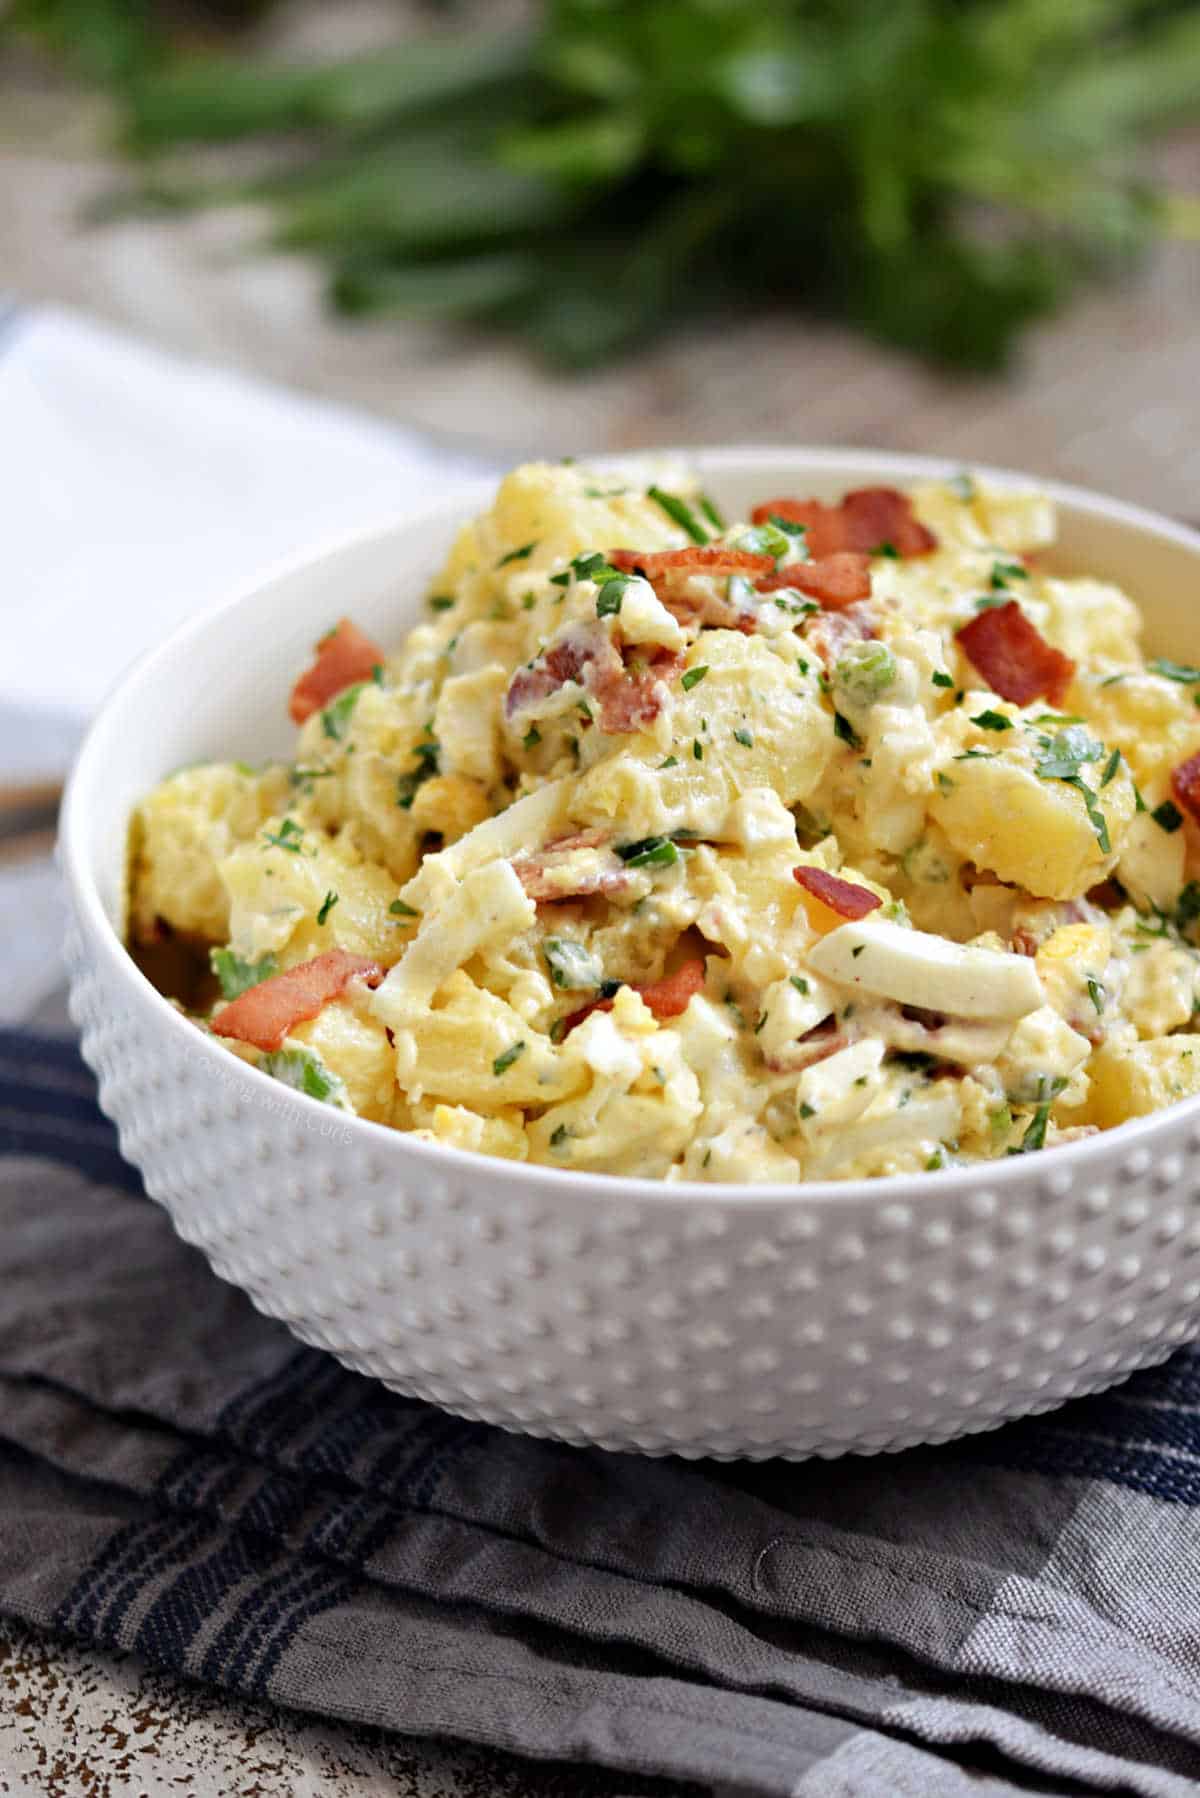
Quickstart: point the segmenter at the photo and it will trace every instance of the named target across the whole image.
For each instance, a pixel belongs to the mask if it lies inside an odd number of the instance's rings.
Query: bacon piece
[[[880,906],[882,902],[878,896],[869,890],[813,866],[804,865],[793,868],[793,876],[804,892],[843,920],[858,920]]]
[[[505,713],[508,718],[548,697],[568,682],[584,685],[586,674],[598,663],[620,671],[621,665],[619,653],[599,626],[571,626],[529,665],[518,670],[510,682],[505,699]]]
[[[368,679],[384,659],[384,651],[348,618],[342,618],[331,632],[321,639],[315,647],[315,662],[296,680],[289,702],[289,713],[294,723],[301,724],[347,687]]]
[[[1171,776],[1172,794],[1180,806],[1193,820],[1200,821],[1200,751],[1175,768]]]
[[[317,1016],[326,1004],[342,995],[351,981],[361,976],[369,987],[377,986],[385,976],[382,967],[371,959],[336,948],[256,984],[223,1007],[211,1022],[211,1030],[219,1036],[235,1038],[266,1051],[277,1050],[293,1026]]]
[[[1062,703],[1075,671],[1075,662],[1046,642],[1015,600],[982,610],[955,634],[968,658],[994,692],[1013,703],[1024,705],[1041,696],[1056,705]]]
[[[608,552],[607,558],[611,566],[623,572],[640,573],[653,584],[657,579],[674,575],[706,574],[727,576],[737,574],[751,576],[768,575],[774,567],[774,557],[720,545],[707,545],[660,552],[643,552],[621,549]]]
[[[839,1031],[835,1018],[831,1016],[811,1029],[773,1057],[764,1056],[764,1063],[771,1072],[800,1072],[839,1052],[850,1045],[850,1037]]]
[[[791,523],[805,525],[807,547],[815,561],[843,551],[876,554],[887,544],[903,559],[929,553],[937,547],[937,537],[915,517],[910,496],[894,488],[880,487],[851,491],[838,506],[828,506],[817,500],[776,499],[755,507],[751,519],[756,525],[768,522],[772,514]]]
[[[655,651],[647,660],[640,660],[636,645],[628,651],[638,664],[627,668],[620,651],[600,626],[584,625],[570,628],[529,666],[518,670],[509,685],[505,700],[505,713],[508,718],[541,702],[570,681],[578,684],[597,701],[599,727],[608,734],[625,734],[644,727],[657,717],[667,697],[666,683],[684,662],[672,651]]]
[[[702,990],[705,979],[705,964],[700,957],[683,963],[672,973],[655,982],[634,985],[633,990],[639,994],[658,1021],[681,1015],[694,995]],[[615,996],[611,998],[592,1001],[563,1020],[562,1040],[595,1011],[612,1011]]]
[[[766,594],[784,588],[794,588],[815,599],[827,610],[839,611],[856,601],[869,598],[872,591],[869,556],[849,551],[839,551],[814,561],[790,563],[756,582],[756,591]]]
[[[628,885],[629,877],[624,866],[612,850],[585,863],[578,860],[581,851],[604,849],[610,839],[608,833],[600,830],[586,830],[553,840],[536,853],[514,858],[512,865],[527,895],[537,903],[551,903],[598,894],[614,893]]]
[[[586,682],[599,704],[599,725],[606,734],[622,734],[645,728],[658,716],[667,697],[667,684],[684,666],[684,656],[668,650],[656,650],[647,661],[639,660],[636,646],[629,653],[635,658],[632,665],[623,665],[620,674],[608,667]]]

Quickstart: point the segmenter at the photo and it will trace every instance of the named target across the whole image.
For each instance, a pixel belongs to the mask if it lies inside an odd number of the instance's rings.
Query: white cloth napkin
[[[218,600],[280,559],[345,529],[384,520],[454,481],[489,470],[486,461],[444,451],[409,433],[309,398],[152,349],[75,314],[47,309],[16,317],[0,342],[0,604],[0,784],[53,777],[62,774],[88,718],[127,663],[198,607]]]

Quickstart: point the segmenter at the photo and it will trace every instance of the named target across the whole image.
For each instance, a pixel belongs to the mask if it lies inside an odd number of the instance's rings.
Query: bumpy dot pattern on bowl
[[[1162,1358],[1200,1328],[1200,1126],[1185,1108],[1156,1119],[1153,1152],[1139,1143],[1082,1164],[1067,1151],[1030,1159],[1018,1180],[981,1177],[970,1191],[934,1180],[850,1189],[836,1201],[713,1192],[697,1205],[632,1195],[615,1182],[602,1201],[495,1163],[434,1167],[398,1135],[392,1140],[280,1089],[276,1099],[234,1059],[206,1046],[77,925],[68,943],[75,1020],[123,1149],[183,1236],[264,1312],[358,1371],[471,1418],[576,1443],[694,1457],[832,1456],[936,1442],[1048,1408]]]

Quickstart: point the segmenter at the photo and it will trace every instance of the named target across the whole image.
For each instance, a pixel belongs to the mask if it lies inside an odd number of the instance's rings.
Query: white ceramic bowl
[[[1161,1358],[1200,1327],[1200,1100],[1047,1154],[903,1179],[793,1187],[672,1185],[561,1172],[442,1149],[331,1111],[246,1066],[181,1018],[144,979],[120,945],[126,822],[133,802],[173,768],[209,756],[260,758],[289,750],[286,695],[315,638],[343,611],[390,644],[413,622],[456,524],[488,502],[480,488],[443,507],[338,545],[190,623],[129,673],[90,731],[65,798],[60,852],[74,913],[69,949],[75,1018],[123,1149],[182,1234],[261,1309],[355,1369],[467,1416],[582,1444],[718,1457],[831,1455],[938,1441],[1053,1405]],[[1084,492],[1059,488],[1062,567],[1114,577],[1142,603],[1155,649],[1200,660],[1200,538],[1162,519]],[[946,473],[945,464],[868,452],[750,449],[699,453],[705,482],[730,516],[777,492],[836,496],[849,487]]]

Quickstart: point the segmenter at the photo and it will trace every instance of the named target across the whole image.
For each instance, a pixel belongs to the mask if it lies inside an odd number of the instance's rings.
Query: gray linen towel
[[[1190,1350],[1114,1393],[952,1448],[833,1463],[724,1467],[577,1450],[509,1435],[394,1396],[297,1342],[217,1278],[139,1193],[71,1043],[0,1032],[0,1610],[240,1692],[400,1731],[460,1737],[519,1752],[806,1798],[1105,1792],[1171,1798],[1200,1789],[1200,1357]]]

